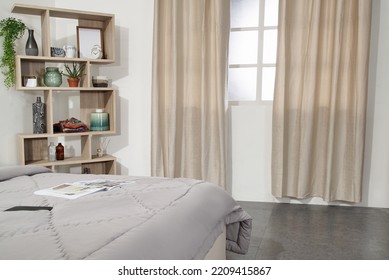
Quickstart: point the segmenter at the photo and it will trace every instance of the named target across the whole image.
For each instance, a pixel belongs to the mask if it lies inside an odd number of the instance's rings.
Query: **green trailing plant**
[[[80,79],[84,74],[85,64],[80,64],[73,62],[73,64],[71,68],[69,65],[65,64],[65,69],[67,73],[63,73],[62,71],[62,74],[70,79]]]
[[[19,19],[8,17],[0,21],[0,36],[4,38],[2,46],[3,48],[3,53],[1,59],[0,67],[5,69],[2,72],[5,78],[4,83],[7,88],[9,88],[15,85],[16,76],[15,73],[15,57],[16,53],[15,48],[15,41],[23,36],[25,31],[27,28],[25,24]]]

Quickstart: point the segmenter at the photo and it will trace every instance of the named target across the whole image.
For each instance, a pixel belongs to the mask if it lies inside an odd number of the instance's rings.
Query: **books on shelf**
[[[130,184],[135,182],[131,181],[113,180],[99,179],[95,179],[97,180],[81,181],[70,183],[64,183],[45,189],[39,190],[34,192],[34,194],[39,195],[51,196],[69,199],[74,199],[97,192],[104,191],[108,191],[114,188]]]

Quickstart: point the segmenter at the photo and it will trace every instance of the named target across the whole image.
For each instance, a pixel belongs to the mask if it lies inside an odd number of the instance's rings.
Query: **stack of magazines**
[[[114,180],[97,179],[95,180],[85,181],[81,181],[70,183],[65,183],[45,189],[39,190],[34,192],[34,194],[39,195],[51,196],[65,198],[70,199],[74,199],[90,194],[101,191],[108,191],[114,188],[121,186],[130,184],[135,182],[128,181]]]

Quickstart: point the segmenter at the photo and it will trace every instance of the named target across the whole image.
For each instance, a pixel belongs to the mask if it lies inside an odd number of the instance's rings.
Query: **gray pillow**
[[[39,166],[26,165],[28,166],[10,166],[0,167],[0,182],[3,181],[16,177],[26,175],[30,176],[33,175],[41,173],[46,173],[51,172],[51,170],[45,167]]]

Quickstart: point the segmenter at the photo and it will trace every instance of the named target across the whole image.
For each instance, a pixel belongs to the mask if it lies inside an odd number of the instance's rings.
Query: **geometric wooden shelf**
[[[71,166],[75,165],[96,174],[116,174],[116,157],[105,155],[101,157],[96,157],[96,151],[92,150],[95,140],[102,136],[116,134],[116,92],[115,88],[92,87],[91,66],[99,67],[115,62],[115,15],[109,14],[35,6],[36,5],[15,4],[11,12],[41,17],[41,35],[42,39],[41,48],[42,56],[16,55],[16,89],[42,97],[42,102],[46,103],[46,112],[47,134],[36,134],[26,133],[18,135],[19,147],[19,164],[28,165],[38,165],[48,167],[55,171],[59,166]],[[50,22],[52,17],[78,20],[78,26],[101,28],[104,54],[102,59],[94,59],[55,57],[50,56],[51,39]],[[98,108],[103,110],[109,114],[110,131],[90,131],[79,133],[54,133],[53,126],[58,120],[53,119],[55,107],[61,105],[54,102],[56,95],[74,94],[75,91],[79,96],[80,109],[80,120],[89,126],[90,120],[90,114]],[[22,81],[24,76],[36,76],[40,80],[46,66],[52,64],[71,63],[73,62],[85,65],[85,73],[79,88],[70,88],[64,84],[59,87],[46,87],[39,83],[37,87],[24,87]],[[65,156],[65,160],[53,161],[48,161],[48,146],[50,141],[63,136],[67,139],[77,139],[80,143],[80,156]]]

